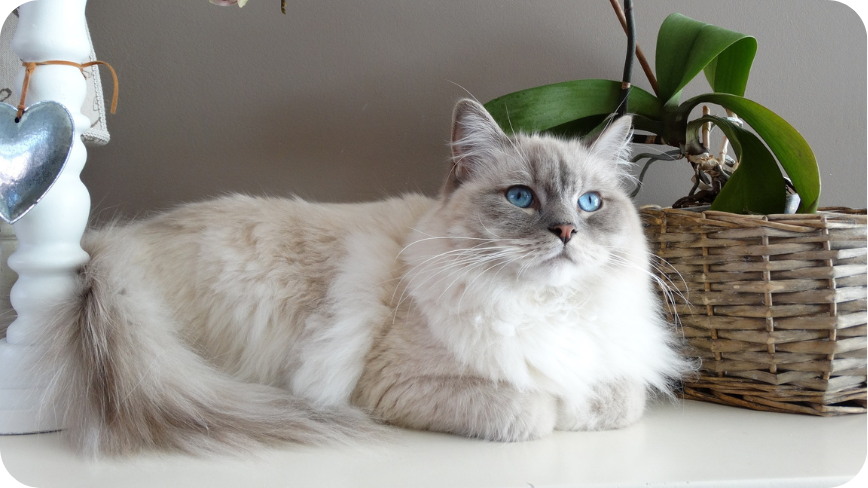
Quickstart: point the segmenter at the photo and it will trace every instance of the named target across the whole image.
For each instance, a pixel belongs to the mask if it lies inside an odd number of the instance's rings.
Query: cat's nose
[[[566,245],[569,241],[575,231],[575,227],[570,224],[556,224],[548,229],[557,236]]]

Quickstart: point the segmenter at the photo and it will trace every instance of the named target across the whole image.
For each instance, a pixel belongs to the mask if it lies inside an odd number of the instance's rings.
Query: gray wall
[[[608,1],[411,0],[288,0],[288,15],[280,15],[277,0],[251,0],[244,9],[212,6],[205,0],[90,0],[87,12],[98,58],[112,63],[120,75],[120,111],[108,119],[113,141],[106,147],[91,149],[83,175],[99,218],[141,214],[183,202],[230,192],[298,196],[323,201],[359,201],[408,191],[437,192],[445,169],[452,103],[469,92],[482,101],[522,88],[575,78],[620,78],[626,40]],[[759,50],[746,94],[789,120],[811,142],[821,166],[823,185],[822,205],[866,206],[866,30],[858,15],[844,4],[823,0],[637,0],[638,39],[653,63],[656,31],[668,13],[677,12],[758,37]],[[638,203],[670,204],[689,190],[689,172],[682,163],[668,168],[661,164],[651,175]],[[701,78],[684,93],[694,94],[708,87]],[[637,65],[635,84],[650,89]]]

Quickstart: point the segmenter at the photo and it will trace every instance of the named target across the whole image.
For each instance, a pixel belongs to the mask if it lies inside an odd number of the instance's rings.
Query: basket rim
[[[837,228],[848,227],[864,227],[868,221],[868,211],[864,209],[851,209],[844,207],[829,207],[821,209],[816,213],[810,214],[752,214],[746,215],[720,211],[706,210],[701,211],[651,205],[645,205],[638,208],[640,216],[645,218],[659,216],[655,224],[664,224],[670,217],[678,219],[681,225],[702,225],[723,228],[768,227],[798,233],[806,233],[833,226]]]
[[[688,208],[674,208],[670,206],[662,206],[654,204],[647,204],[638,207],[639,210],[647,210],[688,215],[727,216],[744,218],[750,220],[759,220],[767,218],[784,219],[803,219],[820,218],[820,216],[838,215],[855,216],[868,214],[868,209],[864,208],[836,207],[822,207],[817,209],[817,212],[813,213],[781,214],[740,214],[722,211],[710,210],[692,210]]]

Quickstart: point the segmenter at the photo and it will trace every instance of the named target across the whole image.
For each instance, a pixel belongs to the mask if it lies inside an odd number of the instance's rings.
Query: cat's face
[[[626,116],[615,122],[591,145],[548,137],[504,134],[478,103],[464,100],[456,108],[453,135],[453,167],[443,191],[444,202],[441,212],[448,223],[446,231],[455,247],[467,257],[469,265],[553,285],[561,285],[599,272],[616,257],[612,255],[636,249],[636,239],[643,239],[634,207],[622,186],[627,137],[630,131],[630,120]]]

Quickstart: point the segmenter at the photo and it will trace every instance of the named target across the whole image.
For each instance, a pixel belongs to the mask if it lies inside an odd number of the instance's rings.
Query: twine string
[[[21,96],[16,117],[14,122],[19,122],[25,110],[25,102],[31,76],[36,66],[51,65],[59,65],[70,66],[78,68],[84,77],[84,68],[96,65],[103,65],[109,68],[113,79],[113,93],[110,113],[114,114],[116,110],[118,98],[118,89],[119,85],[117,75],[113,67],[105,61],[91,61],[83,64],[61,60],[51,60],[40,62],[23,62],[22,64],[25,68],[25,74],[22,87]]]

